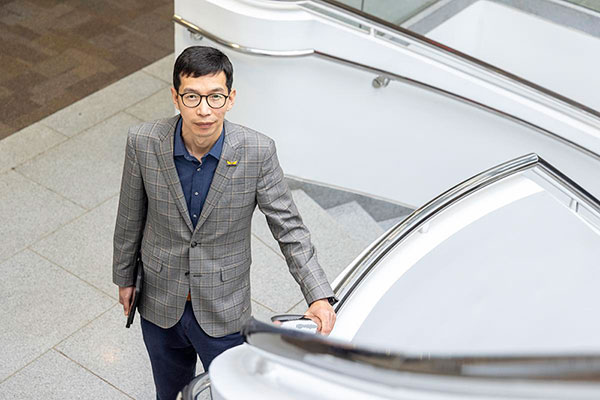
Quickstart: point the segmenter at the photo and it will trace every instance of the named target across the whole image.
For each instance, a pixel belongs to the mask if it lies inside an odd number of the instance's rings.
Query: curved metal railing
[[[540,379],[582,381],[600,381],[600,354],[584,354],[500,355],[455,356],[428,354],[428,355],[381,352],[362,348],[350,343],[342,342],[299,331],[289,331],[253,320],[242,329],[248,343],[275,353],[281,345],[294,347],[298,350],[306,350],[312,355],[319,354],[328,355],[396,371],[458,376],[519,379]],[[384,257],[413,232],[419,229],[442,211],[475,192],[520,172],[537,168],[571,192],[573,200],[583,204],[600,217],[600,201],[580,186],[537,155],[533,153],[508,161],[472,177],[450,189],[415,211],[411,215],[391,229],[367,249],[340,275],[344,277],[334,285],[334,291],[340,302],[334,306],[338,312],[352,292],[380,261]],[[279,354],[287,357],[298,353],[287,348]],[[267,332],[267,337],[260,339],[253,335]]]
[[[242,333],[249,344],[270,353],[301,362],[318,364],[320,368],[336,369],[345,374],[359,374],[365,370],[358,371],[343,364],[332,362],[331,358],[355,362],[369,367],[398,372],[469,378],[481,378],[530,380],[541,381],[596,382],[600,381],[600,354],[587,354],[509,355],[499,355],[489,354],[476,356],[392,353],[370,349],[328,338],[321,335],[281,328],[252,319],[243,326]],[[378,383],[397,383],[398,376],[374,373],[369,376]],[[327,362],[319,361],[318,356],[328,356]]]
[[[600,161],[600,154],[564,137],[538,125],[495,108],[433,85],[385,70],[336,56],[313,49],[285,50],[271,50],[249,47],[222,38],[211,33],[178,15],[174,15],[172,20],[194,34],[199,35],[199,39],[205,37],[212,41],[237,52],[244,54],[267,57],[290,58],[314,56],[334,62],[376,74],[391,79],[422,88],[503,117],[530,128],[561,143],[590,156]]]
[[[412,233],[432,218],[459,200],[482,188],[499,181],[508,176],[535,166],[540,168],[547,174],[567,188],[596,213],[600,216],[600,201],[591,194],[537,155],[532,153],[506,162],[472,177],[443,193],[415,211],[372,244],[340,274],[341,279],[334,284],[334,291],[339,301],[335,306],[336,312],[342,307],[352,292],[357,288],[361,281],[377,264],[384,257],[401,242]]]

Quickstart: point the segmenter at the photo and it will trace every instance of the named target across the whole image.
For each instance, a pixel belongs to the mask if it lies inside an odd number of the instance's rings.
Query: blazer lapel
[[[174,136],[175,129],[178,119],[176,116],[175,122],[165,137],[163,137],[159,143],[159,147],[157,152],[160,166],[170,190],[175,200],[175,202],[183,218],[191,232],[193,232],[193,226],[190,218],[182,188],[180,183],[179,178],[175,165],[173,156]]]
[[[238,161],[236,145],[236,129],[225,119],[225,136],[221,156],[214,174],[212,182],[199,219],[196,226],[196,232],[202,226],[218,202],[237,165],[232,165],[229,163]]]

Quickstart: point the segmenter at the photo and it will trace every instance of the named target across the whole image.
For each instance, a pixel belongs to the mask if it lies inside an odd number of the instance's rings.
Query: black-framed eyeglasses
[[[224,106],[229,95],[217,93],[206,95],[202,95],[195,93],[190,92],[182,94],[178,93],[181,97],[184,105],[189,108],[194,108],[198,106],[201,102],[202,98],[206,98],[208,106],[214,109],[218,109]]]

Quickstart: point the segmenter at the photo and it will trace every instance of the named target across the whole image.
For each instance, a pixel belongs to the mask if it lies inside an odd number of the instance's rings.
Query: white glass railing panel
[[[600,62],[600,12],[600,5],[597,1],[575,0],[560,2],[544,0],[535,0],[525,3],[513,0],[452,0],[443,2],[431,0],[396,1],[336,0],[357,10],[425,36],[460,52],[494,66],[599,111],[600,101],[596,95],[599,87],[596,70]]]
[[[440,0],[404,0],[400,1],[396,0],[338,0],[339,2],[382,19],[391,23],[400,25],[405,21],[422,11]]]
[[[495,1],[479,0],[448,18],[427,32],[426,36],[448,46],[583,104],[596,110],[600,110],[600,98],[596,95],[600,89],[600,80],[598,76],[598,67],[600,63],[600,38],[568,25],[563,25],[535,14]],[[600,24],[600,15],[594,18],[584,15],[596,21],[580,22]],[[559,8],[554,13],[561,13]]]

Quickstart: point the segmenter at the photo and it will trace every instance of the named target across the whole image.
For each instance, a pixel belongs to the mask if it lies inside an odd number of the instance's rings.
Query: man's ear
[[[235,102],[235,98],[237,93],[235,89],[232,89],[230,93],[228,98],[228,102],[227,111],[229,111],[233,106]]]
[[[172,97],[173,102],[176,108],[176,109],[180,111],[178,101],[178,97],[179,97],[177,92],[174,87],[171,87],[171,91]]]

